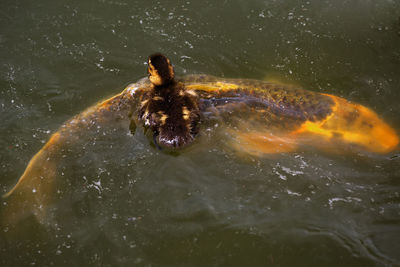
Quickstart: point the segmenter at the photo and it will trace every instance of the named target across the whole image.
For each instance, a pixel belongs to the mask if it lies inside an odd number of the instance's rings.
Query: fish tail
[[[58,143],[59,138],[60,134],[58,133],[53,134],[51,138],[41,150],[33,156],[22,175],[19,179],[15,186],[1,197],[6,198],[13,194],[17,191],[21,189],[27,190],[28,189],[34,193],[40,193],[42,187],[42,183],[45,184],[51,183],[55,176],[56,172],[56,167],[54,163],[51,159],[51,155],[56,143]]]
[[[367,151],[384,154],[398,148],[399,138],[395,130],[379,117],[375,112],[368,108],[359,104],[350,102],[342,98],[335,96],[326,94],[335,102],[332,112],[322,120],[312,122],[307,120],[294,132],[300,134],[311,134],[320,136],[327,140],[339,140],[345,143],[354,144],[359,146]]]

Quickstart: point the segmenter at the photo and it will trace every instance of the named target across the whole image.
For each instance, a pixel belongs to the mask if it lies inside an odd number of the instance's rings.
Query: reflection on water
[[[343,154],[311,149],[266,157],[237,155],[225,139],[204,127],[196,144],[173,155],[156,150],[139,129],[134,136],[110,128],[99,129],[96,139],[82,136],[81,146],[74,146],[58,155],[63,159],[58,167],[59,179],[54,186],[50,210],[43,225],[31,217],[23,217],[14,223],[0,225],[0,262],[6,266],[35,265],[125,265],[135,263],[145,265],[245,265],[336,265],[369,266],[399,264],[399,161],[393,154],[379,155],[357,152],[351,149]],[[101,99],[121,91],[123,86],[145,75],[144,60],[150,53],[161,50],[172,57],[177,73],[204,73],[219,76],[262,79],[271,72],[282,80],[321,92],[335,94],[372,108],[396,129],[400,129],[399,84],[399,3],[379,1],[361,3],[342,1],[279,2],[254,0],[210,2],[170,1],[142,3],[121,1],[47,2],[38,3],[5,1],[0,12],[0,54],[3,60],[0,65],[1,145],[0,185],[3,193],[15,183],[32,157],[64,121]],[[1,211],[7,210],[12,203],[10,199],[1,201]]]

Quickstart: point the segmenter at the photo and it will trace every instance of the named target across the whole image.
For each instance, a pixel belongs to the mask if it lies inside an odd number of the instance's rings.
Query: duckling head
[[[149,55],[148,62],[148,71],[149,79],[154,86],[164,86],[169,84],[173,82],[174,80],[174,70],[172,65],[169,59],[165,56],[160,53],[157,53],[150,56]]]

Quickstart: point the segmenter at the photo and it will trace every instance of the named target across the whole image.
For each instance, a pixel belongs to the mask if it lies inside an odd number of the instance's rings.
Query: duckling
[[[141,103],[138,110],[138,118],[144,126],[152,131],[155,144],[166,147],[182,147],[191,143],[198,132],[198,124],[200,119],[199,102],[199,97],[194,91],[186,89],[183,83],[175,81],[174,69],[169,59],[160,53],[152,54],[148,59],[148,76],[151,83],[151,89],[142,95],[141,99]]]

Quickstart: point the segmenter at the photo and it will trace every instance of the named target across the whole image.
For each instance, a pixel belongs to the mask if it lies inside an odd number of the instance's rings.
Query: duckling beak
[[[163,80],[161,76],[160,76],[158,72],[151,63],[151,61],[149,61],[148,73],[150,82],[156,86],[161,86],[163,84]]]

